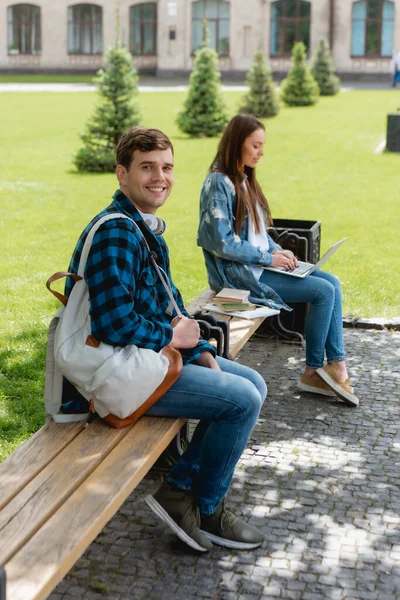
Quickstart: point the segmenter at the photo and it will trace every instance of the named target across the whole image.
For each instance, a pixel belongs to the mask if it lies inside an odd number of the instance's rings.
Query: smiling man
[[[215,356],[215,351],[206,341],[199,339],[199,326],[185,311],[181,295],[171,280],[168,249],[162,235],[165,225],[156,215],[156,210],[166,202],[173,185],[174,152],[170,140],[159,130],[134,127],[123,135],[118,145],[116,174],[120,187],[114,194],[112,203],[94,218],[81,235],[72,257],[69,270],[77,274],[83,245],[88,232],[96,221],[105,214],[122,213],[131,219],[114,218],[102,224],[95,234],[84,272],[89,291],[90,301],[91,332],[95,338],[108,344],[122,346],[130,344],[159,351],[169,343],[181,352],[184,366],[179,379],[170,389],[146,414],[153,416],[194,418],[200,420],[189,446],[166,480],[145,502],[183,541],[201,553],[211,549],[213,543],[236,549],[257,548],[265,538],[257,529],[236,516],[225,507],[224,498],[229,488],[235,467],[246,445],[266,395],[266,384],[258,373],[234,362]],[[178,317],[168,295],[151,263],[143,235],[156,258],[158,265],[169,278],[172,294],[184,317]],[[72,386],[66,386],[63,399],[65,408],[73,395]],[[72,288],[73,281],[69,279],[65,290],[68,296]]]
[[[155,214],[156,210],[164,204],[171,191],[173,183],[173,149],[167,143],[163,144],[159,142],[161,146],[166,146],[166,148],[161,148],[146,152],[138,150],[130,156],[129,138],[123,138],[119,146],[120,162],[117,167],[116,172],[121,191],[127,196],[142,213]]]

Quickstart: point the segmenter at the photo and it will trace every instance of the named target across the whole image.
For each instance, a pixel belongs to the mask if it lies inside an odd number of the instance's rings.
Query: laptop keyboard
[[[310,263],[308,263],[300,262],[298,267],[297,267],[290,272],[292,272],[300,275],[308,272],[312,266]]]

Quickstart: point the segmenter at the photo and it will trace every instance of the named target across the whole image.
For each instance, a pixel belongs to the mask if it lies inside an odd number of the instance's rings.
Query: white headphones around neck
[[[143,219],[146,224],[149,228],[155,235],[159,235],[163,234],[166,228],[166,223],[160,218],[152,214],[141,213]]]

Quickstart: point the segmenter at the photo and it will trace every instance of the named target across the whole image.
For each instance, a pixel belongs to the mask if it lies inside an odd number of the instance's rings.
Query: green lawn
[[[78,73],[72,74],[56,74],[34,73],[32,74],[0,74],[0,84],[3,83],[92,83],[94,74],[82,74]]]
[[[84,93],[0,93],[0,111],[2,115],[0,155],[1,173],[0,178],[1,218],[0,256],[2,291],[0,300],[0,460],[43,423],[44,414],[42,402],[46,328],[58,305],[45,288],[44,282],[51,273],[66,268],[76,239],[91,217],[108,203],[117,183],[114,175],[82,175],[74,173],[70,158],[79,145],[78,135],[93,106],[95,95]],[[341,277],[344,289],[344,313],[348,315],[394,317],[400,314],[400,280],[387,274],[389,265],[393,274],[399,272],[398,215],[400,156],[387,153],[377,155],[373,152],[384,137],[387,113],[396,110],[398,103],[396,93],[389,91],[349,91],[334,98],[323,98],[316,107],[283,109],[278,117],[266,122],[267,138],[264,158],[258,168],[258,175],[276,217],[322,220],[322,251],[346,235],[349,241],[329,261],[329,268]],[[199,190],[217,146],[217,139],[190,140],[179,133],[174,123],[184,93],[141,93],[145,125],[162,128],[174,141],[176,153],[175,189],[161,213],[168,225],[166,236],[171,249],[173,276],[188,302],[207,286],[201,251],[195,246]],[[229,91],[226,95],[232,115],[242,94]]]

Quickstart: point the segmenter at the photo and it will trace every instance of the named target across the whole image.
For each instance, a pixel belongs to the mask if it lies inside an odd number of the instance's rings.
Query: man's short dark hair
[[[124,133],[121,137],[116,150],[116,162],[129,170],[133,158],[133,154],[136,149],[142,152],[150,152],[154,150],[167,150],[169,147],[174,154],[172,142],[164,133],[157,129],[145,128],[135,126]]]

